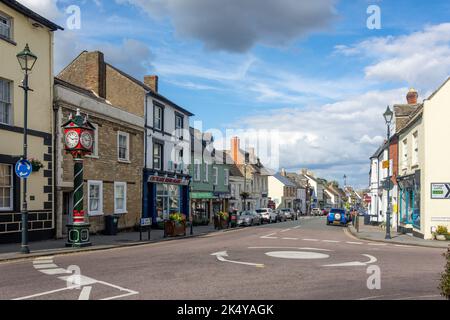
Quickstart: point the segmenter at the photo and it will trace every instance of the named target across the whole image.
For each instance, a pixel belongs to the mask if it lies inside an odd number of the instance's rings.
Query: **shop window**
[[[123,182],[115,182],[114,187],[114,210],[116,214],[122,214],[127,212],[127,183]]]
[[[10,124],[12,123],[12,119],[11,115],[12,111],[12,82],[7,80],[3,79],[0,78],[0,123],[6,124]]]
[[[157,184],[156,204],[157,220],[160,221],[167,220],[170,214],[180,212],[180,198],[179,187],[175,185]]]
[[[103,215],[103,182],[101,181],[88,181],[88,212],[90,216]]]
[[[12,165],[0,164],[0,211],[8,211],[13,210],[13,182]]]

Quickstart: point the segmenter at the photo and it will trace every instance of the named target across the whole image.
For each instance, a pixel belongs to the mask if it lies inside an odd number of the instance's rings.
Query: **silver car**
[[[239,226],[246,226],[261,225],[261,217],[254,211],[245,211],[240,213],[238,217],[237,224]]]

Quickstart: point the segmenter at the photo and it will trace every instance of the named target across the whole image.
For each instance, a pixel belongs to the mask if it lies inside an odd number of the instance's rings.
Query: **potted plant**
[[[32,166],[32,171],[35,172],[39,172],[41,168],[45,167],[44,166],[39,160],[33,158],[29,159],[29,160]]]
[[[186,234],[186,216],[180,213],[173,213],[169,215],[169,220],[165,221],[164,226],[165,230],[165,234],[170,237],[183,236],[187,235]]]
[[[446,241],[448,236],[448,231],[447,227],[443,226],[438,226],[437,230],[436,231],[436,240],[442,241]]]
[[[229,214],[226,212],[219,212],[217,215],[217,221],[216,228],[220,230],[221,229],[226,229],[228,228]]]

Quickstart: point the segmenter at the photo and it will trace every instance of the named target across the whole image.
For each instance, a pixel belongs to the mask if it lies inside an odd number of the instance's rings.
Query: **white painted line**
[[[340,241],[332,240],[322,240],[322,242],[331,243],[340,243]]]
[[[212,256],[216,256],[218,260],[222,262],[226,262],[236,264],[245,265],[249,266],[260,267],[260,268],[264,267],[264,264],[260,264],[254,263],[243,262],[228,260],[224,257],[228,257],[228,253],[225,251],[221,252],[219,252],[211,254]]]
[[[72,272],[65,270],[67,269],[60,268],[56,268],[54,269],[47,269],[39,270],[40,272],[45,274],[48,275],[52,275],[67,274]]]
[[[35,265],[46,264],[51,264],[53,263],[53,259],[49,259],[51,260],[45,260],[33,261],[33,265],[37,266]]]
[[[362,245],[364,244],[361,242],[346,242],[347,244]]]
[[[330,256],[326,254],[313,252],[291,251],[278,251],[274,252],[269,252],[265,253],[267,256],[277,258],[284,259],[305,260],[307,260],[328,259]]]
[[[85,301],[89,300],[92,289],[92,287],[88,286],[84,287],[83,287],[78,300],[82,300]]]
[[[273,236],[277,234],[275,233],[271,233],[271,234],[264,236],[263,236],[259,238],[264,239],[269,238],[269,239]]]
[[[39,265],[34,265],[34,268],[38,270],[42,269],[46,269],[57,268],[59,267],[55,264],[43,264],[41,265],[37,264]]]
[[[292,229],[297,229],[301,228],[301,226],[297,226]]]
[[[34,259],[35,261],[44,260],[53,260],[54,256],[47,256],[45,257],[39,257]]]
[[[112,297],[101,299],[99,300],[104,301],[106,301],[122,298],[130,296],[139,294],[139,293],[135,291],[131,291],[130,289],[130,292],[125,294]]]
[[[281,238],[284,240],[299,240],[299,238]]]
[[[415,248],[413,246],[405,245],[397,245],[399,244],[393,246],[398,247],[411,248]]]
[[[369,246],[387,246],[387,244],[385,243],[368,243]]]
[[[303,241],[318,242],[321,240],[315,239],[302,239]]]
[[[79,286],[90,286],[96,283],[98,283],[100,282],[96,280],[82,275],[70,275],[72,276],[67,276],[59,277],[58,279],[62,280],[68,283],[74,283]]]
[[[356,261],[338,264],[324,265],[324,267],[345,267],[362,266],[366,266],[377,262],[377,259],[371,255],[363,254],[363,256],[365,256],[370,259],[369,260],[368,262],[360,262]]]
[[[36,294],[18,298],[12,300],[17,301],[22,300],[26,300],[51,294],[68,290],[70,290],[78,288],[78,286],[69,286],[71,287],[66,287],[59,289],[48,291]]]
[[[288,229],[287,229],[280,231],[280,233],[284,233],[289,231],[292,229],[290,228]]]
[[[332,252],[332,250],[326,249],[317,248],[313,248],[291,247],[248,247],[248,249],[291,249],[304,250],[319,251]]]
[[[278,237],[263,237],[260,239],[278,239]]]
[[[424,296],[408,297],[393,299],[396,300],[421,300],[427,298],[438,298],[442,296],[438,295],[426,295]]]

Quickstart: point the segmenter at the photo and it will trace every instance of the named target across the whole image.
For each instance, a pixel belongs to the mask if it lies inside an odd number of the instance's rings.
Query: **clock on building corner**
[[[64,143],[66,152],[71,153],[75,159],[81,159],[83,156],[91,154],[93,150],[94,140],[94,133],[95,129],[93,125],[89,122],[87,116],[85,117],[82,116],[78,108],[74,118],[71,113],[68,121],[62,126],[64,131]]]

